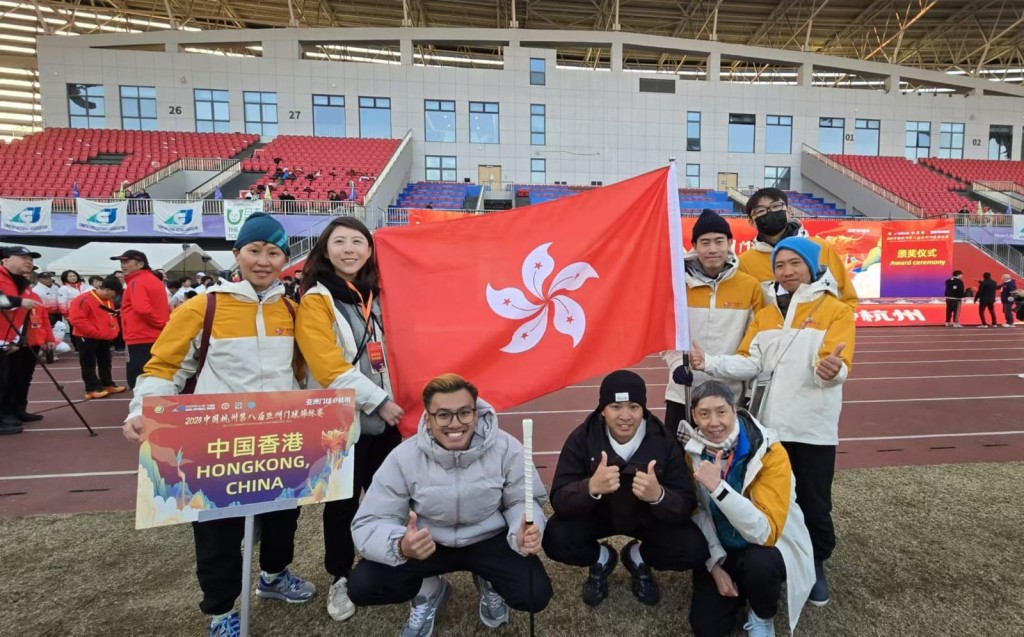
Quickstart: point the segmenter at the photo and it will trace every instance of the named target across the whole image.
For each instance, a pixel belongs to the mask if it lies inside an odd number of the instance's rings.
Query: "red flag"
[[[468,212],[443,210],[425,209],[409,209],[408,214],[408,221],[409,225],[418,225],[422,223],[462,219],[474,213]]]
[[[456,372],[476,384],[484,398],[500,411],[585,379],[636,363],[649,353],[670,349],[688,349],[682,257],[682,236],[674,165],[620,183],[527,208],[438,223],[382,229],[374,235],[383,291],[382,299],[392,384],[398,402],[407,412],[402,431],[408,435],[422,412],[421,393],[426,382],[441,373]]]

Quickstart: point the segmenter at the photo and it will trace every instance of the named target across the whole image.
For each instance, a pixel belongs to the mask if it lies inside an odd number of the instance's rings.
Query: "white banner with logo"
[[[233,200],[223,200],[225,239],[229,241],[235,241],[238,236],[239,230],[249,216],[257,212],[263,212],[263,200],[258,199],[254,200],[235,199]]]
[[[30,200],[16,200],[0,198],[0,226],[4,230],[19,233],[35,233],[52,231],[52,199]]]
[[[1024,240],[1024,213],[1012,214],[1013,239]]]
[[[114,203],[106,203],[81,198],[76,199],[77,219],[76,227],[80,230],[101,233],[126,233],[128,229],[127,216],[129,201],[125,200]]]
[[[174,235],[188,235],[201,234],[203,230],[202,208],[203,202],[199,201],[190,203],[178,203],[153,200],[153,231]]]

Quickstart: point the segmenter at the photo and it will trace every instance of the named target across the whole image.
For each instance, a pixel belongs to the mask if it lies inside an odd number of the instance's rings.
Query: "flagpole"
[[[534,511],[533,478],[534,473],[533,458],[533,423],[532,419],[527,418],[522,421],[524,455],[525,514],[525,521],[528,528],[534,524]],[[528,583],[530,636],[535,637],[534,587],[533,566],[528,563]]]

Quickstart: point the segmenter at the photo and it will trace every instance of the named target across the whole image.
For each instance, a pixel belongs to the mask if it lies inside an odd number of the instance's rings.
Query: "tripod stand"
[[[57,380],[45,362],[45,356],[40,355],[36,355],[36,360],[62,396],[88,431],[91,437],[98,436],[90,426],[75,404],[66,393],[64,387]],[[19,334],[17,327],[7,310],[13,309],[9,299],[6,295],[0,294],[0,312],[3,316],[7,325],[13,333]]]

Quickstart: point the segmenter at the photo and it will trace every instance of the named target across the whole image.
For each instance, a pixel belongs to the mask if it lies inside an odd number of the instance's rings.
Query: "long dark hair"
[[[60,274],[61,283],[68,284],[68,278],[71,273],[75,274],[77,279],[75,282],[79,284],[84,283],[80,274],[73,270],[66,270]]]
[[[339,227],[343,227],[355,230],[362,234],[366,239],[371,252],[368,260],[358,272],[355,277],[355,282],[358,286],[375,291],[379,290],[379,273],[377,265],[375,247],[371,232],[363,223],[354,217],[346,216],[340,216],[331,220],[321,234],[307,257],[302,272],[301,290],[304,294],[310,289],[316,286],[320,278],[324,276],[334,274],[334,268],[328,256],[328,246],[329,240],[334,230]]]

